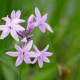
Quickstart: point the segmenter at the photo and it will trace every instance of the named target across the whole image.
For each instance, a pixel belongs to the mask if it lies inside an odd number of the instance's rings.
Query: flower
[[[38,63],[41,69],[43,65],[43,61],[49,63],[50,63],[50,60],[46,57],[48,56],[52,56],[52,53],[50,52],[45,52],[48,50],[49,46],[48,44],[47,46],[44,50],[40,51],[38,49],[34,44],[34,49],[38,55],[33,61],[32,64],[34,64],[38,59]]]
[[[53,31],[49,25],[49,23],[48,25],[45,21],[47,20],[47,14],[46,14],[41,17],[41,14],[38,8],[36,6],[35,11],[36,16],[35,19],[36,19],[35,26],[38,27],[38,25],[40,29],[44,34],[46,29],[47,29],[51,32],[53,32]]]
[[[26,31],[27,29],[27,34],[28,34],[34,29],[35,25],[33,21],[33,20],[35,16],[32,14],[29,18],[27,22],[27,27]]]
[[[32,46],[33,42],[33,40],[31,40],[27,45],[22,48],[21,48],[17,45],[15,43],[15,48],[16,48],[18,52],[6,52],[6,54],[11,56],[15,57],[19,56],[18,57],[16,61],[16,64],[14,65],[19,66],[23,61],[23,60],[28,64],[32,63],[31,62],[30,57],[36,57],[37,55],[35,52],[31,51],[30,50]],[[30,52],[29,53],[29,51],[30,51]]]
[[[18,36],[17,31],[20,31],[25,30],[23,27],[18,24],[19,23],[26,22],[23,20],[19,19],[21,14],[20,10],[19,12],[18,10],[15,15],[15,12],[14,10],[11,14],[11,20],[8,16],[2,19],[6,21],[6,24],[4,25],[0,25],[0,30],[3,30],[3,34],[2,32],[0,39],[4,39],[7,35],[8,37],[9,32],[13,38],[17,41],[19,41],[19,40]]]

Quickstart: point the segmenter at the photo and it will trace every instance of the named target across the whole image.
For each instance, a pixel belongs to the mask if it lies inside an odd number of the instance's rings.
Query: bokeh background
[[[22,66],[22,70],[21,72],[22,76],[22,80],[80,80],[80,0],[0,0],[0,24],[5,24],[5,22],[1,18],[11,14],[12,10],[21,10],[22,13],[21,18],[26,20],[26,23],[20,24],[26,28],[27,24],[27,20],[29,16],[33,13],[34,14],[35,7],[38,7],[42,15],[46,13],[48,13],[48,16],[47,23],[49,23],[52,28],[54,32],[53,34],[46,30],[46,33],[43,34],[38,28],[35,29],[31,32],[35,34],[34,35],[33,40],[34,40],[34,44],[37,45],[40,50],[44,49],[47,44],[51,45],[50,46],[48,50],[48,51],[53,53],[53,56],[49,57],[51,63],[44,63],[44,65],[42,69],[40,69],[37,63],[33,65],[30,65],[26,64],[23,62]],[[16,58],[14,58],[5,54],[6,51],[16,51],[14,47],[14,43],[15,44],[21,45],[21,42],[16,42],[9,34],[9,36],[4,39],[5,40],[0,40],[0,80],[18,80],[18,77],[19,67],[15,67],[15,64]],[[0,33],[1,35],[1,30]]]

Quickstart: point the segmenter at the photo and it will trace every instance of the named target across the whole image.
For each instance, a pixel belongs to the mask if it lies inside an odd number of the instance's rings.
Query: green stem
[[[19,67],[19,71],[18,80],[21,80],[21,64]]]

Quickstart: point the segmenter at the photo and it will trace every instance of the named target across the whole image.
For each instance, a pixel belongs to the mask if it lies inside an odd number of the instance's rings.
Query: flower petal
[[[5,21],[6,21],[6,18],[8,17],[6,17],[1,18]]]
[[[18,66],[22,63],[23,59],[23,57],[19,56],[16,61],[16,64],[14,65]]]
[[[6,26],[4,25],[0,25],[0,30],[2,30],[6,29]]]
[[[16,17],[15,12],[15,10],[13,10],[11,14],[11,19],[14,19]]]
[[[27,40],[25,36],[21,41],[21,42],[26,43],[27,43]]]
[[[19,41],[18,35],[17,35],[16,31],[11,30],[11,34],[13,38],[17,41]]]
[[[50,24],[44,23],[45,27],[51,32],[53,33],[53,31],[49,25]]]
[[[48,49],[49,47],[49,43],[43,51],[42,49],[42,52],[46,52]]]
[[[37,46],[34,45],[33,47],[36,52],[39,53],[40,52],[37,47]]]
[[[45,62],[50,63],[50,60],[46,57],[45,56],[41,56],[41,59]]]
[[[26,56],[25,55],[24,60],[27,64],[30,64],[31,62],[30,58]]]
[[[37,54],[33,51],[29,52],[26,54],[30,57],[38,57],[38,54]]]
[[[17,31],[21,31],[25,30],[22,26],[17,24],[18,25],[12,25],[12,28]]]
[[[21,11],[19,9],[16,13],[16,18],[20,18],[21,14]]]
[[[36,63],[37,59],[36,57],[31,63],[33,64]]]
[[[38,59],[38,63],[41,69],[43,66],[43,62],[41,58],[39,56]]]
[[[33,40],[31,40],[23,49],[24,52],[29,51],[31,48],[33,44]]]
[[[14,57],[19,56],[19,52],[6,52],[6,54]]]
[[[8,16],[7,14],[6,21],[6,25],[9,26],[10,26],[11,22],[11,20]]]
[[[16,44],[15,43],[15,47],[17,50],[18,51],[21,53],[22,53],[22,49]]]
[[[36,16],[38,19],[41,18],[41,15],[39,10],[36,6],[35,11]]]
[[[41,30],[44,34],[46,29],[44,25],[39,25],[40,30]]]
[[[24,23],[25,21],[26,20],[16,18],[12,20],[12,22],[13,24]]]
[[[43,55],[46,56],[51,56],[54,55],[50,52],[43,52]]]
[[[41,20],[44,22],[47,20],[47,14],[46,14],[42,16]]]
[[[1,35],[0,39],[4,39],[7,35],[8,37],[8,35],[10,32],[8,28],[7,28],[4,30],[3,31]]]

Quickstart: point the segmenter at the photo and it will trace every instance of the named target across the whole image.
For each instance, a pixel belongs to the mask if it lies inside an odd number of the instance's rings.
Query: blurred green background
[[[47,21],[50,25],[52,28],[54,32],[54,34],[50,33],[47,29],[46,32],[44,34],[37,28],[32,31],[34,34],[33,41],[34,39],[34,44],[37,45],[40,50],[44,49],[48,43],[49,44],[50,44],[48,51],[54,53],[54,55],[50,57],[49,58],[51,62],[52,63],[44,63],[44,65],[42,69],[40,69],[37,63],[33,65],[31,65],[25,64],[23,61],[22,68],[22,76],[22,80],[80,80],[80,0],[0,0],[0,25],[6,23],[1,18],[11,14],[12,10],[21,10],[22,13],[21,18],[26,20],[26,22],[27,22],[28,17],[33,13],[34,14],[35,7],[38,7],[42,15],[46,13],[48,13],[48,17]],[[16,42],[9,34],[9,36],[4,39],[5,40],[0,40],[0,80],[18,80],[18,67],[15,67],[15,64],[16,58],[14,58],[5,54],[6,51],[16,51],[14,47],[14,43],[15,44],[21,45],[21,42]],[[24,24],[20,24],[26,28],[27,23],[26,23],[22,23]],[[1,30],[0,33],[1,35]]]

